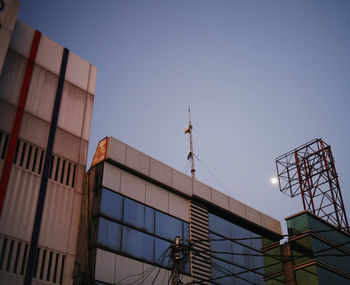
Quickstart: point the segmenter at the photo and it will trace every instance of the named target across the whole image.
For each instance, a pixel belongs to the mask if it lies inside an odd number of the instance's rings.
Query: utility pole
[[[192,162],[191,170],[192,178],[194,181],[195,177],[194,158],[193,148],[192,137],[192,129],[193,129],[191,121],[190,112],[190,107],[188,108],[189,116],[189,124],[188,128],[185,128],[185,134],[189,133],[190,147],[190,151],[187,157],[187,159],[191,159],[191,164]]]
[[[172,256],[173,262],[172,282],[172,285],[179,285],[180,283],[179,265],[180,257],[180,237],[178,236],[176,236],[175,240],[175,244],[174,244]]]

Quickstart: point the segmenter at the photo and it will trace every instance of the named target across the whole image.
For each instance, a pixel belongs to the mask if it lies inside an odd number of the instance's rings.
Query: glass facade
[[[211,256],[212,283],[220,285],[237,284],[264,284],[263,276],[264,274],[264,258],[261,251],[262,245],[262,241],[261,236],[211,213],[209,213],[210,246]]]
[[[98,247],[134,258],[143,261],[167,268],[171,268],[170,249],[171,244],[177,236],[185,240],[189,240],[189,224],[186,222],[159,211],[116,193],[105,188],[101,188],[100,210],[95,220],[98,224],[98,233],[97,237]],[[183,273],[189,273],[189,268],[186,268]]]

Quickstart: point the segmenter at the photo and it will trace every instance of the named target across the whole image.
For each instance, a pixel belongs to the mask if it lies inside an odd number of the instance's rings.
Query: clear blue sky
[[[350,1],[330,0],[269,0],[261,1],[245,0],[239,1],[203,0],[149,1],[113,0],[93,1],[21,0],[20,19],[98,67],[97,83],[89,146],[89,163],[99,140],[106,136],[112,136],[181,171],[186,169],[189,146],[184,130],[188,120],[187,107],[191,105],[194,130],[194,152],[219,180],[233,197],[283,222],[284,217],[303,209],[300,197],[292,199],[280,193],[278,187],[268,182],[272,176],[276,176],[275,161],[276,157],[318,136],[332,146],[347,213],[350,214],[350,127]],[[225,191],[200,163],[196,162],[197,178],[219,190]]]

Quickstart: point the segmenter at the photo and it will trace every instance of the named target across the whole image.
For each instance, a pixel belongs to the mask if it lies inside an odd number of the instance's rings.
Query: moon
[[[272,177],[270,180],[271,184],[277,184],[278,180],[276,177]]]

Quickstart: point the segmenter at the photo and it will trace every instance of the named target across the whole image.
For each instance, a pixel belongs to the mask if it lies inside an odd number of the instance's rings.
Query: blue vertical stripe
[[[61,66],[55,100],[48,140],[45,157],[43,173],[40,187],[38,200],[31,241],[28,259],[27,263],[27,267],[24,280],[24,285],[31,285],[36,255],[37,250],[43,211],[47,187],[54,143],[60,107],[65,76],[69,52],[69,50],[65,48],[63,54]]]

